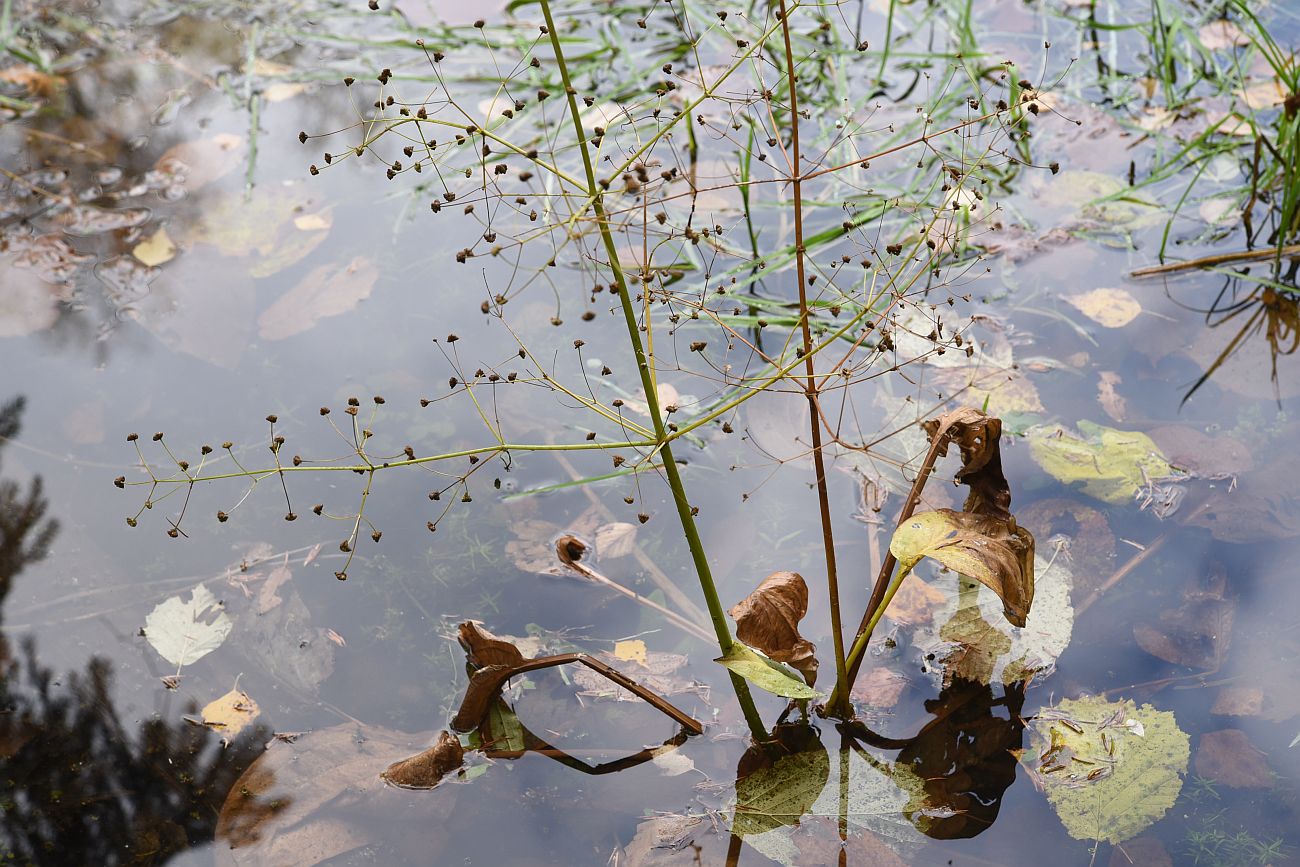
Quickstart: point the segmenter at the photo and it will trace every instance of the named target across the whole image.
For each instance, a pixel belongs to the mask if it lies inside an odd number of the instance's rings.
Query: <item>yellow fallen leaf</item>
[[[322,211],[297,217],[293,221],[296,228],[303,231],[312,231],[329,229],[332,225],[332,209],[328,208]]]
[[[647,649],[644,641],[640,640],[617,641],[614,651],[616,658],[627,661],[633,661],[643,665],[647,662]]]
[[[1209,51],[1221,51],[1249,44],[1250,40],[1235,23],[1225,19],[1212,22],[1200,28],[1198,36],[1203,46]]]
[[[1085,315],[1105,327],[1112,328],[1122,327],[1130,322],[1140,314],[1142,309],[1138,301],[1128,292],[1122,289],[1108,288],[1102,288],[1079,294],[1065,296],[1065,300]]]
[[[221,733],[223,742],[228,743],[256,719],[260,712],[259,706],[245,691],[233,689],[224,695],[205,706],[202,711],[203,724]]]
[[[177,247],[167,233],[165,228],[159,228],[158,230],[135,246],[132,251],[133,256],[142,263],[151,267],[163,264],[173,259],[177,251]]]

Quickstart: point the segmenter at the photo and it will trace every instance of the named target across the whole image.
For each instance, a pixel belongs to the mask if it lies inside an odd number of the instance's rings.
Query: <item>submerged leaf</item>
[[[1144,704],[1140,709],[1131,701],[1109,702],[1099,697],[1087,697],[1075,700],[1064,699],[1057,707],[1042,711],[1031,725],[1031,748],[1023,757],[1070,835],[1078,839],[1103,841],[1117,844],[1132,838],[1164,815],[1178,797],[1189,760],[1189,737],[1177,727],[1173,714]]]
[[[1083,293],[1065,296],[1064,300],[1094,321],[1108,328],[1120,328],[1134,320],[1143,311],[1139,303],[1128,291],[1112,288],[1100,288]]]
[[[1017,626],[1024,627],[1034,596],[1034,540],[1029,532],[1017,526],[1013,519],[1004,520],[980,514],[942,509],[913,515],[896,530],[890,544],[890,550],[904,569],[909,569],[924,557],[930,557],[950,569],[975,579],[992,589],[1003,600],[1006,619]]]
[[[1269,766],[1264,753],[1254,746],[1247,734],[1239,729],[1225,729],[1201,735],[1194,760],[1197,775],[1233,788],[1271,789],[1274,785],[1274,773]]]
[[[132,250],[132,255],[145,266],[156,266],[166,263],[175,257],[177,250],[176,246],[169,236],[165,228],[160,228],[151,235],[136,245]]]
[[[729,612],[737,624],[737,637],[748,646],[756,648],[771,659],[789,664],[801,673],[809,687],[814,686],[818,668],[814,644],[799,635],[798,627],[808,608],[808,591],[805,581],[799,573],[783,571],[771,574],[741,602],[731,608]]]
[[[1079,482],[1084,493],[1108,503],[1121,504],[1130,502],[1137,493],[1159,480],[1181,477],[1181,473],[1170,465],[1155,442],[1143,433],[1119,430],[1080,420],[1077,434],[1058,425],[1034,427],[1026,432],[1032,457],[1049,474],[1065,484]]]
[[[776,695],[794,699],[809,699],[818,697],[818,693],[797,677],[794,671],[760,655],[740,641],[734,641],[727,654],[714,660],[736,674],[757,686]]]
[[[167,599],[157,605],[146,618],[144,630],[147,640],[164,659],[178,667],[191,664],[205,656],[223,643],[233,628],[233,623],[222,605],[205,585],[200,584],[192,592],[187,602],[178,595]]]
[[[435,743],[427,749],[415,755],[392,764],[380,774],[381,778],[394,785],[410,789],[430,789],[436,786],[445,776],[461,767],[464,760],[464,751],[458,739],[446,731],[440,731]]]
[[[258,320],[259,336],[266,340],[280,340],[302,333],[314,327],[323,319],[340,315],[354,310],[360,302],[370,297],[373,288],[378,278],[378,268],[366,257],[356,257],[344,266],[326,265],[315,268],[262,313]]]

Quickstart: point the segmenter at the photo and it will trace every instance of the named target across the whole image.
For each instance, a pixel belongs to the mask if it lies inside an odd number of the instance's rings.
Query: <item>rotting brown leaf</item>
[[[481,668],[489,666],[513,666],[523,664],[526,659],[515,645],[496,636],[471,621],[465,621],[458,628],[458,641],[464,649],[470,662]]]
[[[1230,787],[1268,789],[1274,786],[1273,774],[1264,754],[1252,743],[1246,733],[1238,729],[1229,728],[1201,735],[1195,757],[1195,770],[1198,775]]]
[[[801,673],[808,686],[814,686],[818,668],[814,644],[799,635],[798,626],[808,609],[808,589],[802,576],[795,572],[784,571],[771,574],[748,596],[728,611],[737,623],[737,636],[743,643],[761,651],[771,659],[788,664]]]
[[[464,751],[458,739],[445,730],[440,732],[434,744],[418,754],[391,764],[380,775],[385,781],[402,788],[417,789],[430,789],[437,785],[446,775],[460,768],[464,760]]]
[[[964,506],[964,511],[1005,519],[1010,517],[1010,490],[1002,470],[1000,452],[1001,421],[969,407],[962,407],[925,422],[922,426],[932,444],[937,444],[937,455],[946,456],[948,443],[956,443],[960,449],[962,468],[957,475],[957,480],[971,488]]]

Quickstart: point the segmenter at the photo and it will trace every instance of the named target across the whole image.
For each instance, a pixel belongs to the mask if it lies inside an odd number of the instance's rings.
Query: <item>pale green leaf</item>
[[[799,675],[789,668],[762,656],[741,642],[734,640],[731,650],[724,656],[714,660],[751,683],[773,694],[794,699],[809,699],[819,697],[819,693],[806,685]]]
[[[215,596],[203,585],[198,585],[193,591],[188,602],[177,596],[171,597],[156,606],[146,618],[144,629],[145,637],[164,659],[177,666],[189,665],[205,656],[222,644],[231,631],[233,623]]]
[[[1034,427],[1026,432],[1032,457],[1048,473],[1065,484],[1080,483],[1083,493],[1108,503],[1123,504],[1132,501],[1135,494],[1156,481],[1180,477],[1182,473],[1170,465],[1155,442],[1143,433],[1118,430],[1080,420],[1078,434],[1058,425]]]
[[[1131,701],[1109,702],[1099,697],[1087,697],[1075,700],[1064,699],[1057,707],[1041,711],[1030,727],[1030,745],[1023,757],[1068,832],[1075,838],[1120,844],[1140,833],[1164,815],[1177,799],[1188,766],[1189,737],[1178,727],[1173,714],[1144,705],[1139,708]]]

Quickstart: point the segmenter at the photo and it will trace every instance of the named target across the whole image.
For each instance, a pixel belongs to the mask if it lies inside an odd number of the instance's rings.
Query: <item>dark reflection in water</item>
[[[211,837],[220,804],[239,773],[253,759],[264,736],[245,737],[223,752],[209,730],[180,721],[148,720],[133,730],[112,700],[112,665],[100,657],[91,657],[84,670],[60,676],[38,664],[34,640],[27,639],[16,656],[6,640],[0,646],[0,858],[25,864],[154,864]],[[46,517],[48,504],[38,475],[26,487],[12,480],[0,480],[0,601],[24,566],[44,558],[59,529],[56,521]],[[20,432],[24,400],[21,396],[0,407],[0,449]]]
[[[1234,372],[1223,370],[1230,361],[1244,354],[1265,354],[1273,398],[1281,405],[1284,389],[1279,379],[1278,358],[1293,355],[1300,346],[1300,296],[1268,286],[1254,287],[1248,293],[1240,293],[1240,280],[1234,277],[1227,280],[1208,308],[1202,311],[1208,328],[1224,330],[1227,336],[1216,341],[1220,348],[1216,354],[1206,354],[1204,372],[1188,389],[1181,400],[1184,404],[1208,381],[1219,372],[1231,377]]]
[[[1022,682],[1007,686],[998,698],[990,686],[956,677],[936,698],[927,701],[924,708],[935,716],[914,737],[903,739],[881,737],[859,722],[841,728],[849,736],[879,748],[899,750],[894,767],[908,769],[923,782],[926,799],[924,808],[907,813],[908,819],[923,833],[935,839],[973,838],[991,827],[997,818],[1004,793],[1015,780],[1017,763],[1014,751],[1021,749],[1025,724],[1021,716],[1025,686]]]

